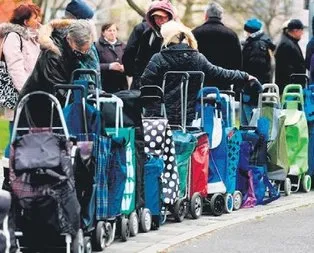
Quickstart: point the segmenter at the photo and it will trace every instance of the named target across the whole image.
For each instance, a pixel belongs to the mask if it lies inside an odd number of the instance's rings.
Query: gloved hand
[[[248,81],[244,84],[242,96],[243,96],[243,102],[249,104],[253,105],[257,105],[259,93],[260,93],[263,91],[261,83],[258,80],[258,79],[253,76],[250,75]]]
[[[250,75],[248,80],[248,84],[250,88],[258,94],[262,92],[263,90],[262,85],[259,81],[258,79],[253,76]]]

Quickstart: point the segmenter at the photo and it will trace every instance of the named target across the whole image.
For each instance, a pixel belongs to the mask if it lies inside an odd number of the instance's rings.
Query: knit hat
[[[287,28],[288,30],[299,29],[303,30],[304,28],[303,23],[298,19],[291,19],[287,25]]]
[[[210,3],[207,8],[206,13],[208,18],[211,17],[221,18],[223,11],[224,10],[222,6],[217,3],[213,2],[214,3]]]
[[[252,19],[248,19],[244,25],[244,30],[248,32],[249,33],[254,33],[258,31],[262,28],[262,23],[259,19],[255,18],[250,18]]]
[[[93,11],[84,1],[80,0],[72,0],[66,7],[66,12],[68,12],[73,16],[78,19],[92,19],[94,15],[94,13]]]

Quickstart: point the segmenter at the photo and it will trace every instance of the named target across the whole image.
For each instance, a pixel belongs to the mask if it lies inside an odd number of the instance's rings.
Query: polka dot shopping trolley
[[[142,86],[141,88],[142,103],[144,107],[143,118],[145,149],[148,158],[145,164],[145,198],[146,204],[152,210],[154,228],[158,228],[160,222],[165,222],[166,218],[170,211],[173,214],[177,221],[182,221],[185,215],[182,211],[184,206],[182,200],[187,197],[181,194],[182,198],[180,198],[179,180],[179,176],[175,145],[173,139],[173,132],[170,127],[166,115],[163,91],[160,86],[151,85]],[[158,110],[154,105],[158,104]]]
[[[145,137],[147,142],[146,151],[151,153],[157,151],[157,155],[163,155],[164,162],[166,163],[162,179],[163,185],[162,193],[164,198],[164,205],[172,214],[176,221],[182,221],[189,211],[193,218],[199,218],[202,213],[202,194],[206,194],[208,167],[208,138],[206,134],[194,128],[191,132],[186,127],[186,109],[185,105],[183,85],[188,83],[190,74],[201,76],[201,83],[203,83],[203,73],[176,71],[169,71],[164,76],[162,88],[159,86],[154,87],[144,86],[142,89],[142,96],[146,97],[146,101],[150,104],[156,99],[161,103],[161,107],[154,111],[160,113],[160,117],[156,118],[152,117],[148,118],[144,118],[144,129],[146,129]],[[175,120],[172,109],[166,111],[167,101],[164,101],[164,91],[172,93],[177,97],[169,100],[168,103],[177,99],[181,108],[181,120],[179,125]],[[166,80],[171,75],[178,79],[180,85],[175,85],[174,90],[170,92],[167,87]],[[170,126],[167,116],[171,118]],[[151,115],[148,107],[147,115]],[[153,143],[159,141],[162,143]]]

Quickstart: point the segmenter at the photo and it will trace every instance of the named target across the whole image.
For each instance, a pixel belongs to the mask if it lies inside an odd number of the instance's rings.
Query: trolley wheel
[[[84,237],[82,229],[79,229],[72,243],[72,253],[84,253]]]
[[[214,216],[219,216],[223,214],[225,205],[225,201],[223,195],[220,193],[215,193],[212,197],[210,201],[210,205],[211,211]]]
[[[203,206],[202,199],[199,193],[197,192],[193,194],[190,203],[190,211],[191,215],[194,219],[198,219],[202,214]]]
[[[139,219],[137,213],[134,211],[130,214],[129,219],[130,235],[130,236],[134,236],[138,234],[139,228]]]
[[[113,224],[109,222],[106,222],[105,225],[106,236],[105,239],[105,246],[107,247],[114,241],[115,235],[116,221],[114,221]]]
[[[225,204],[224,209],[225,207],[225,212],[227,213],[231,213],[233,209],[233,206],[234,204],[232,195],[230,193],[226,193],[224,197]]]
[[[307,193],[311,190],[311,177],[308,175],[304,175],[304,178],[303,176],[302,181],[303,191]]]
[[[84,239],[84,253],[92,253],[92,247],[91,238],[89,236],[85,236]]]
[[[243,197],[241,192],[239,191],[235,191],[233,194],[233,210],[235,210],[235,211],[240,209],[242,204]]]
[[[152,221],[151,230],[158,230],[160,226],[160,222],[161,216],[159,215],[155,215],[153,216],[152,217]]]
[[[152,222],[152,216],[150,210],[146,208],[145,208],[141,211],[140,218],[140,223],[141,231],[145,233],[151,230]]]
[[[176,221],[178,222],[182,222],[186,215],[186,207],[185,200],[181,199],[179,199],[175,202],[174,206],[173,215]]]
[[[122,217],[121,220],[121,239],[123,242],[127,241],[130,235],[129,222],[129,221],[126,217]]]
[[[92,241],[93,249],[97,251],[101,251],[104,250],[106,242],[106,237],[105,222],[103,221],[98,221],[96,225],[96,227],[94,231],[93,230],[93,234]]]
[[[284,182],[284,192],[286,196],[289,196],[291,193],[291,182],[290,178],[287,177]]]

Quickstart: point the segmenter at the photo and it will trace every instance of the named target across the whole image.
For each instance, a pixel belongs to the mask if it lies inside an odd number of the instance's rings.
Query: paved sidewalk
[[[132,237],[126,242],[122,242],[118,239],[104,251],[110,253],[139,252],[143,253],[166,252],[171,252],[171,247],[194,238],[221,228],[235,224],[252,219],[260,218],[272,214],[308,205],[314,204],[314,190],[309,193],[295,193],[287,197],[283,195],[277,200],[265,206],[258,206],[248,209],[241,209],[237,211],[217,217],[207,215],[203,215],[200,219],[196,220],[187,218],[181,223],[172,222],[170,221],[160,227],[159,231],[151,231],[147,233],[139,233],[136,237]]]

